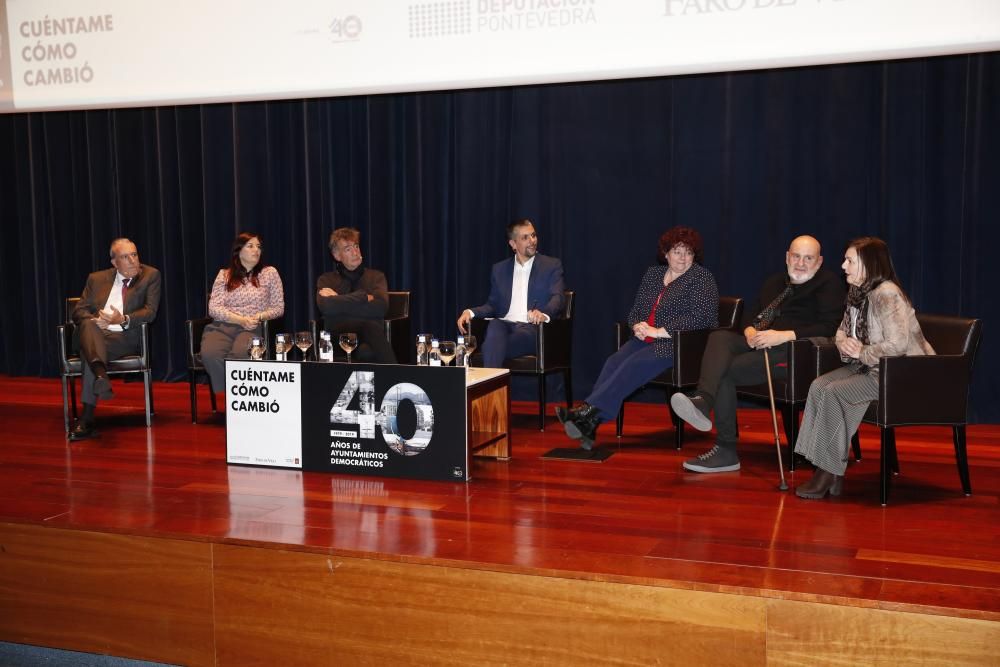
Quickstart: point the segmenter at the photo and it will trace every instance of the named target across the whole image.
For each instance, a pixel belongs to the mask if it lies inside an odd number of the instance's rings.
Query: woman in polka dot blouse
[[[279,317],[284,314],[283,285],[277,270],[262,261],[262,241],[259,235],[243,231],[233,241],[230,266],[220,270],[214,282],[209,302],[209,314],[214,320],[205,327],[201,343],[201,358],[210,379],[213,391],[220,392],[225,391],[224,362],[226,358],[249,358],[248,348],[251,338],[262,334],[262,321]]]
[[[648,268],[641,282],[628,317],[634,336],[606,361],[591,393],[580,407],[570,410],[557,407],[557,414],[568,436],[581,442],[582,447],[589,450],[593,447],[597,427],[601,422],[615,419],[625,397],[673,366],[673,348],[669,331],[714,328],[718,323],[718,291],[714,277],[701,263],[703,246],[701,237],[694,229],[677,226],[665,232],[659,240],[659,258],[666,263]]]

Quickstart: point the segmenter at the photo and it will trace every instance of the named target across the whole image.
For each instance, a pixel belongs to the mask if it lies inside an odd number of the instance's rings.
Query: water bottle
[[[287,361],[287,354],[293,346],[290,334],[279,333],[276,335],[275,346],[275,357],[276,361]]]
[[[427,338],[426,334],[419,334],[417,338],[416,351],[416,365],[428,365],[428,361]]]
[[[467,349],[464,335],[458,335],[455,350],[456,353],[455,358],[455,366],[458,367],[468,366]]]
[[[322,362],[332,362],[334,351],[330,332],[326,331],[321,331],[319,335],[320,339],[317,349],[318,353],[318,360]]]
[[[432,339],[431,343],[431,347],[429,355],[429,365],[441,367],[442,363],[439,350],[440,344],[438,339]]]
[[[255,361],[264,359],[265,348],[262,337],[257,336],[251,337],[251,340],[248,349],[249,357]]]

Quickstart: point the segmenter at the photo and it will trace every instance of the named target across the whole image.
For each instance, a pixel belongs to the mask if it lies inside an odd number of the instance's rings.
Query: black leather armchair
[[[670,332],[674,348],[674,366],[650,382],[645,386],[660,388],[665,390],[672,423],[675,428],[675,448],[681,450],[683,443],[683,423],[669,405],[670,396],[675,392],[689,390],[696,386],[699,378],[702,358],[711,328],[702,330],[678,331]],[[742,298],[724,296],[719,299],[718,316],[720,329],[733,329],[741,319],[744,303]],[[621,348],[632,336],[632,331],[626,322],[617,322],[616,327],[617,348]],[[621,437],[623,429],[625,403],[623,402],[616,421],[616,436]]]
[[[80,356],[78,338],[72,316],[78,302],[78,297],[65,299],[65,323],[57,326],[58,342],[65,430],[69,434],[71,418],[76,419],[77,414],[75,382],[83,373],[83,362]],[[151,426],[151,420],[154,410],[150,363],[151,351],[149,331],[149,323],[141,323],[140,328],[140,349],[138,354],[125,356],[109,362],[107,372],[110,377],[120,376],[141,375],[144,385],[146,427]]]
[[[207,386],[213,413],[217,412],[216,394],[207,380],[207,374],[201,359],[200,347],[204,328],[214,320],[210,317],[203,317],[185,321],[185,326],[187,342],[187,359],[191,417],[193,423],[197,423],[197,395],[196,386],[200,379],[204,379]],[[284,318],[280,317],[270,320],[264,320],[262,334],[266,342],[266,349],[265,358],[273,358],[274,335],[282,332],[284,324]]]
[[[398,364],[410,364],[415,346],[411,333],[410,300],[411,291],[389,291],[387,308],[384,318],[384,326],[385,336],[393,350]],[[320,323],[326,329],[325,321],[310,320],[309,325],[313,336],[314,346],[310,352],[315,359],[315,344],[318,340]],[[334,339],[334,360],[339,361],[346,361],[346,355]]]
[[[879,426],[881,436],[880,501],[883,506],[887,504],[892,474],[899,471],[894,429],[899,426],[930,425],[951,426],[957,466],[963,491],[966,496],[972,495],[966,448],[966,432],[968,400],[972,370],[982,333],[982,320],[952,316],[918,314],[917,318],[925,337],[935,349],[937,355],[888,357],[880,359],[879,399],[870,404],[863,422]],[[857,432],[852,440],[855,448],[861,446]]]
[[[567,407],[572,407],[572,378],[571,371],[572,349],[572,333],[575,293],[571,290],[566,290],[564,311],[561,317],[553,318],[547,323],[538,325],[536,346],[537,354],[521,356],[505,360],[505,367],[509,369],[513,375],[532,376],[537,379],[539,408],[538,415],[539,429],[545,431],[546,395],[546,379],[549,374],[559,373],[563,376],[565,397]],[[473,318],[471,322],[471,331],[476,336],[480,346],[484,343],[488,318]],[[481,364],[481,354],[476,353],[473,358],[475,365]]]

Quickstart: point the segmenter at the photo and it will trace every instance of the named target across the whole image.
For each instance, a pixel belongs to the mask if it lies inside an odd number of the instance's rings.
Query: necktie
[[[755,319],[753,325],[759,332],[770,328],[780,310],[781,305],[793,292],[793,284],[787,283],[785,289],[773,300],[764,309]]]
[[[122,307],[121,311],[124,316],[126,309],[126,303],[128,284],[131,280],[127,278],[123,278],[122,285],[121,297],[122,301]]]

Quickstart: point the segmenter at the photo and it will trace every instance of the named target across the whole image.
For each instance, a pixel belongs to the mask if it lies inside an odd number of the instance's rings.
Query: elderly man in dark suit
[[[513,257],[495,264],[492,269],[490,294],[486,303],[477,307],[464,310],[457,320],[459,331],[466,334],[468,324],[473,317],[493,317],[481,346],[484,367],[501,367],[505,359],[537,352],[535,327],[559,315],[564,307],[563,267],[559,259],[537,253],[537,235],[532,222],[526,218],[512,223],[507,227],[508,244],[514,253]]]
[[[93,422],[97,400],[114,398],[107,372],[107,364],[111,361],[127,355],[138,353],[140,345],[140,324],[154,320],[158,309],[161,287],[161,276],[157,269],[141,264],[135,244],[125,238],[118,238],[111,243],[110,252],[112,268],[91,273],[72,317],[78,329],[83,370],[82,396],[83,414],[69,435],[71,440],[80,440],[96,436]]]

